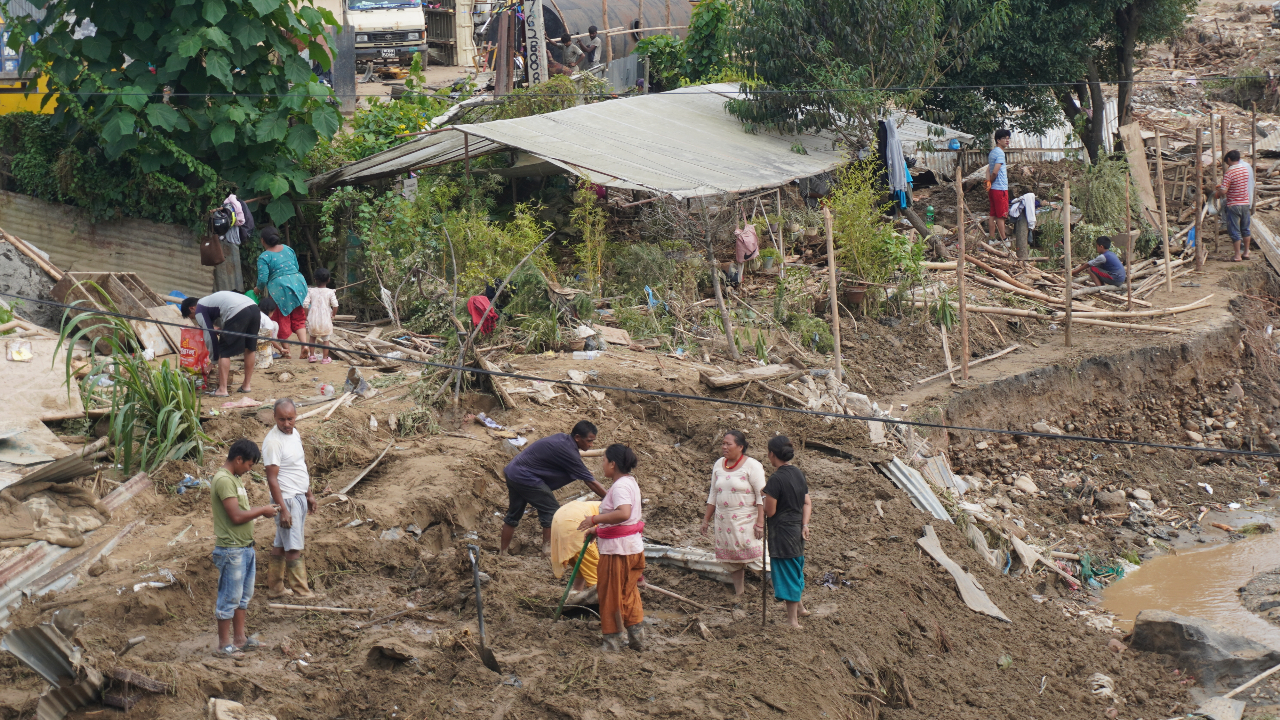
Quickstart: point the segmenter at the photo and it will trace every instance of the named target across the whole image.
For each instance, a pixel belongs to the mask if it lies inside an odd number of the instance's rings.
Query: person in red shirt
[[[1250,208],[1252,201],[1252,174],[1248,165],[1242,162],[1239,150],[1231,150],[1224,155],[1223,160],[1226,166],[1222,181],[1215,190],[1215,197],[1219,198],[1226,197],[1226,208],[1224,212],[1228,231],[1234,250],[1233,263],[1250,259],[1251,238],[1250,229]]]

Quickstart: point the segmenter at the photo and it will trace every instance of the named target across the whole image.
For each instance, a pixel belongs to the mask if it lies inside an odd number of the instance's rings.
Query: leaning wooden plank
[[[762,367],[758,367],[736,372],[713,376],[700,372],[701,382],[714,389],[726,389],[740,386],[752,381],[764,381],[793,373],[798,369],[789,364],[773,364]]]
[[[1251,219],[1251,229],[1254,237],[1265,256],[1276,272],[1280,272],[1280,244],[1275,235],[1261,219],[1254,215]]]
[[[500,399],[506,409],[511,409],[516,407],[515,403],[510,394],[504,380],[497,375],[489,375],[490,384]],[[501,372],[501,369],[493,363],[482,357],[478,357],[478,361],[481,368],[491,372]]]
[[[368,466],[363,470],[350,482],[340,490],[338,494],[346,494],[357,484],[371,471],[378,465],[387,452],[391,447],[394,441],[387,445],[379,456]]]
[[[923,529],[925,535],[916,542],[919,546],[950,573],[957,584],[961,597],[970,609],[1006,622],[1012,622],[990,599],[975,578],[947,556],[941,547],[938,539],[931,525],[925,525]]]

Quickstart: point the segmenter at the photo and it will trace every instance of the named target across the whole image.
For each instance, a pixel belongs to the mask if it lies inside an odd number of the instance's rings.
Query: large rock
[[[1123,491],[1108,492],[1101,491],[1095,494],[1094,500],[1099,509],[1105,512],[1120,512],[1128,509],[1127,500]]]
[[[1135,619],[1130,647],[1135,650],[1159,653],[1171,656],[1178,667],[1188,669],[1207,687],[1226,677],[1251,677],[1280,663],[1280,652],[1244,637],[1228,633],[1202,618],[1183,616],[1160,610],[1143,610]]]

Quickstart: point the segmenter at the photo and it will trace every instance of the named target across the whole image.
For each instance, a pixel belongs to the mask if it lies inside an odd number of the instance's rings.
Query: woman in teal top
[[[279,324],[278,339],[286,340],[296,333],[303,344],[308,342],[306,330],[306,312],[302,305],[307,295],[308,289],[305,280],[300,272],[296,256],[293,250],[282,243],[278,230],[274,227],[269,226],[262,229],[260,235],[264,249],[258,260],[257,287],[260,295],[264,289],[279,308],[271,314],[271,319]],[[287,346],[282,357],[289,358],[291,354]],[[306,351],[300,351],[301,358]]]

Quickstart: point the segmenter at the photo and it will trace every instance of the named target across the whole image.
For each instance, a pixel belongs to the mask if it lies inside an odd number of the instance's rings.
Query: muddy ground
[[[1177,716],[1189,700],[1183,677],[1160,657],[1108,649],[1115,635],[1089,606],[1096,598],[1043,574],[1008,577],[986,565],[954,526],[926,516],[869,465],[902,449],[870,444],[865,424],[674,400],[658,400],[619,390],[598,399],[564,394],[541,407],[526,400],[507,411],[486,394],[466,394],[457,413],[440,419],[445,434],[402,438],[368,427],[368,416],[395,413],[408,399],[340,410],[332,419],[299,424],[322,484],[339,488],[390,442],[389,455],[348,497],[323,507],[310,523],[309,568],[327,606],[373,608],[379,616],[414,606],[422,613],[362,630],[359,618],[268,609],[261,586],[250,611],[250,630],[260,634],[266,648],[242,661],[214,659],[211,610],[216,590],[207,492],[170,495],[164,487],[132,504],[112,524],[143,516],[148,522],[81,586],[18,609],[16,624],[36,622],[60,607],[79,606],[90,618],[79,636],[94,664],[105,670],[120,664],[176,684],[174,695],[145,697],[131,712],[167,717],[200,717],[205,696],[229,697],[284,718],[750,716],[930,718],[1102,717],[1113,702],[1092,696],[1089,676],[1100,672],[1114,679],[1120,718]],[[562,590],[537,552],[536,521],[525,519],[510,558],[494,554],[505,493],[499,474],[510,454],[463,413],[481,411],[532,438],[565,430],[584,416],[599,425],[599,444],[625,441],[638,450],[648,537],[663,543],[710,547],[697,533],[709,471],[724,429],[746,430],[755,457],[776,431],[812,445],[796,461],[809,477],[815,508],[806,566],[808,617],[801,632],[781,627],[782,606],[766,602],[769,623],[761,627],[758,579],[750,578],[747,597],[735,601],[728,587],[670,567],[650,566],[648,582],[720,609],[702,610],[646,592],[652,646],[645,653],[600,654],[598,621],[584,610],[554,625],[550,617]],[[1208,501],[1195,482],[1211,481],[1217,500],[1262,499],[1255,490],[1274,468],[1164,450],[1131,456],[1062,443],[975,439],[942,437],[957,472],[987,478],[994,507],[1022,520],[1033,542],[1108,555],[1133,549],[1155,553],[1145,534],[1105,517],[1096,525],[1080,524],[1079,513],[1098,514],[1107,489],[1141,488],[1176,508]],[[1091,435],[1128,423],[1129,437],[1186,442],[1170,428],[1187,420],[1233,417],[1262,444],[1273,421],[1271,398],[1280,394],[1238,344],[1205,351],[1186,338],[1165,341],[1194,371],[1189,379],[1138,371],[1159,401],[1091,403],[1044,418]],[[696,366],[620,350],[590,364],[605,385],[698,393]],[[948,554],[974,574],[1012,623],[975,614],[958,601],[952,578],[914,545],[925,523],[934,525]],[[504,671],[495,675],[477,661],[475,611],[465,544],[481,546],[488,635]],[[29,714],[42,683],[7,656],[0,661],[0,717]],[[228,414],[207,424],[218,441],[264,435],[269,426],[252,412]],[[560,358],[509,356],[505,360],[517,371],[553,379],[588,364]],[[961,388],[947,419],[964,422],[967,392],[1019,401],[1008,387]],[[175,571],[178,584],[135,594],[128,586],[157,567]],[[1041,490],[1029,496],[1003,483],[1026,472]],[[885,324],[863,323],[872,345],[891,346]],[[1019,402],[1028,406],[1052,388],[1027,386]],[[770,398],[753,388],[723,394],[766,403]],[[121,659],[114,655],[136,634],[149,639]],[[249,483],[254,502],[268,501],[264,483]],[[270,544],[271,525],[257,524],[259,546]],[[573,485],[560,493],[567,499],[586,490]]]

